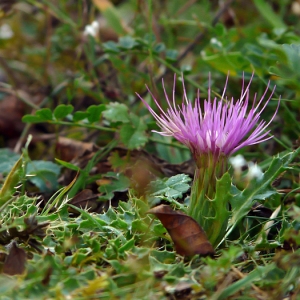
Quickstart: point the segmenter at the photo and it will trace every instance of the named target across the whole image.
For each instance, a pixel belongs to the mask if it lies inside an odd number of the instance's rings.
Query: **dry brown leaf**
[[[108,0],[93,0],[94,5],[101,11],[103,11],[108,10],[106,9],[112,7],[112,3]]]
[[[97,151],[97,147],[92,143],[84,142],[79,141],[68,138],[63,137],[59,137],[59,138],[56,145],[56,151],[59,158],[65,161],[69,162],[76,158],[78,158],[83,157],[83,156],[94,152]]]
[[[25,111],[25,104],[16,97],[12,95],[7,95],[0,103],[0,134],[4,136],[7,139],[17,137],[19,137],[21,133],[24,128],[24,124],[22,121],[22,117]]]
[[[25,269],[26,257],[26,253],[23,249],[18,247],[16,242],[14,241],[13,241],[8,255],[4,263],[3,269],[3,273],[10,275],[15,275],[24,273]]]
[[[199,254],[203,256],[212,255],[214,254],[214,250],[211,244],[208,240],[206,235],[204,231],[198,223],[192,218],[183,213],[178,211],[174,211],[170,206],[166,205],[160,205],[149,210],[148,213],[155,214],[167,230],[171,237],[174,243],[175,247],[177,253],[184,256],[189,256]]]

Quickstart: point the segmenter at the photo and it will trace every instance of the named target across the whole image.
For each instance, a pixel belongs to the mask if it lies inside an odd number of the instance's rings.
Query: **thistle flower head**
[[[268,123],[261,119],[261,114],[269,102],[274,92],[275,86],[270,95],[266,100],[266,95],[269,88],[269,84],[259,100],[255,94],[252,106],[248,109],[249,97],[249,90],[253,75],[252,76],[249,83],[246,87],[243,80],[242,88],[240,97],[235,101],[232,97],[229,101],[225,95],[227,85],[228,77],[227,78],[221,99],[211,99],[211,88],[208,89],[208,100],[204,100],[201,106],[199,92],[193,104],[187,97],[183,79],[183,100],[181,105],[177,105],[175,101],[175,86],[176,76],[174,76],[174,81],[172,99],[170,100],[163,83],[164,92],[168,106],[166,111],[163,110],[149,89],[148,89],[161,114],[156,113],[144,99],[140,98],[157,121],[158,126],[162,129],[160,132],[154,131],[164,136],[172,136],[180,142],[186,145],[191,151],[196,161],[201,154],[211,154],[215,157],[222,155],[227,157],[243,147],[263,142],[273,137],[268,135],[270,131],[267,128],[274,118],[277,112],[279,106],[279,102],[276,110],[272,118]]]

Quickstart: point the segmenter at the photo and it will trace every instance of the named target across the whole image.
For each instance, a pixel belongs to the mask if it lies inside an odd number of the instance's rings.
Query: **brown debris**
[[[174,211],[170,206],[166,205],[160,205],[155,207],[147,212],[153,214],[161,221],[163,225],[167,230],[171,237],[174,243],[175,247],[177,253],[184,256],[191,256],[197,254],[199,254],[203,256],[212,255],[215,253],[212,246],[208,240],[205,232],[195,220],[189,216],[183,213],[178,211]]]

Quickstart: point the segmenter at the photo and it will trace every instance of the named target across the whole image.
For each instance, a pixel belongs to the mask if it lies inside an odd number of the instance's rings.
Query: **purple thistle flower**
[[[249,83],[244,89],[244,77],[240,97],[236,102],[232,97],[229,101],[225,95],[228,79],[227,77],[222,97],[223,100],[211,99],[211,88],[208,89],[208,100],[204,100],[203,106],[201,109],[199,90],[194,105],[187,97],[183,79],[182,79],[184,95],[182,105],[176,105],[175,100],[175,90],[176,74],[174,77],[174,81],[172,97],[172,101],[169,100],[163,81],[162,82],[166,99],[169,106],[166,113],[161,107],[147,86],[147,88],[161,113],[160,115],[155,112],[144,99],[140,98],[154,117],[162,131],[153,131],[165,136],[172,136],[180,142],[186,145],[191,151],[196,161],[200,154],[211,154],[216,157],[223,154],[227,157],[243,147],[263,142],[273,137],[268,135],[270,130],[265,131],[275,117],[278,110],[280,101],[275,112],[270,121],[266,125],[266,121],[260,119],[261,114],[269,102],[275,91],[275,86],[270,95],[265,102],[264,99],[269,88],[269,82],[265,91],[258,102],[255,94],[252,106],[248,112],[249,90],[253,75],[253,73]]]

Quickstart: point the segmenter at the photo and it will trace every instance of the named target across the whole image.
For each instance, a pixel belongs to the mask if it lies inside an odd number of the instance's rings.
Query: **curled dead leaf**
[[[206,234],[199,224],[195,220],[189,216],[183,213],[178,211],[174,211],[170,206],[166,205],[160,205],[149,210],[148,213],[153,214],[159,219],[170,235],[174,243],[175,247],[177,253],[184,256],[191,256],[196,254],[200,254],[202,256],[212,255],[215,253],[213,248],[211,244],[208,240]]]
[[[25,265],[27,260],[26,253],[23,249],[18,247],[16,242],[14,241],[13,241],[10,248],[9,253],[4,263],[3,268],[3,273],[10,275],[15,275],[24,273],[25,269]]]

